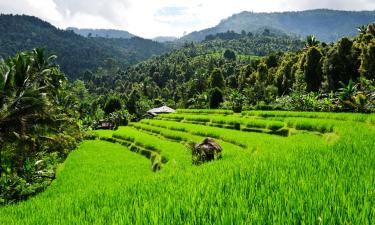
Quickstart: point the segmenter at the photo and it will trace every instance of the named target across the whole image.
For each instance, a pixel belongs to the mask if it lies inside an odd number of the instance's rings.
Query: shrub
[[[210,98],[210,107],[211,109],[215,109],[219,108],[220,105],[223,101],[223,95],[222,91],[218,88],[214,88],[211,93]]]
[[[108,115],[114,112],[122,109],[122,103],[120,98],[116,96],[112,96],[110,97],[109,97],[104,107],[104,111],[106,115]]]

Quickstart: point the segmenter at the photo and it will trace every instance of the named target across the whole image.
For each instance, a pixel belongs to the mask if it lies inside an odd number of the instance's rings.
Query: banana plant
[[[374,99],[374,93],[370,91],[371,92],[366,92],[366,90],[362,90],[361,88],[361,84],[360,82],[355,84],[351,79],[348,84],[349,85],[346,85],[342,84],[343,88],[339,89],[339,95],[340,103],[343,107],[347,109],[356,111],[363,112],[369,111],[369,109],[373,103]]]

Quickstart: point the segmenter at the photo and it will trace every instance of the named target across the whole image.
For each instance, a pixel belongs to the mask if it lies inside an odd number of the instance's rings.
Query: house
[[[156,116],[160,114],[173,113],[175,112],[175,110],[167,106],[163,106],[161,107],[152,109],[148,111],[147,112],[147,117],[150,118],[156,117]]]
[[[97,125],[96,128],[97,129],[112,129],[110,130],[114,129],[115,126],[113,122],[106,120],[100,120]]]

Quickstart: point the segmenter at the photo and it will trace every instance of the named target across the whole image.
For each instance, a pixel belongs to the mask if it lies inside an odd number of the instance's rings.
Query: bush
[[[115,96],[111,96],[107,101],[104,107],[104,111],[106,115],[108,115],[114,112],[122,109],[122,103],[119,97]]]
[[[214,88],[211,93],[210,100],[210,107],[211,109],[215,109],[219,108],[220,105],[223,101],[223,95],[222,91],[218,88]]]
[[[234,51],[230,50],[227,49],[227,51],[226,49],[223,55],[225,59],[230,60],[234,60],[236,59],[236,55]]]

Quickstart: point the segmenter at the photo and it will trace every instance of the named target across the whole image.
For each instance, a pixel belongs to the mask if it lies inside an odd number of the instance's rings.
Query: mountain
[[[40,47],[45,48],[48,53],[52,53],[58,55],[57,62],[63,71],[67,74],[69,78],[74,79],[87,70],[94,70],[99,67],[107,65],[107,60],[111,59],[121,68],[125,68],[140,61],[150,58],[151,56],[163,54],[169,51],[170,47],[154,41],[135,37],[128,39],[120,38],[116,39],[104,38],[87,38],[76,34],[72,31],[68,31],[59,29],[46,22],[35,17],[22,15],[0,15],[0,58],[6,58],[18,52]]]
[[[316,10],[312,10],[296,12],[266,13],[241,12],[221,21],[217,26],[199,31],[193,32],[181,38],[181,41],[199,41],[204,40],[207,35],[225,32],[229,30],[240,32],[243,30],[247,32],[254,32],[265,27],[277,29],[290,34],[295,34],[302,37],[309,35],[314,35],[319,39],[326,42],[333,42],[344,36],[355,36],[357,33],[357,26],[365,25],[375,21],[375,11],[343,11],[323,9],[318,9]]]
[[[151,40],[162,43],[167,42],[172,42],[178,39],[178,38],[170,36],[159,36],[154,38]]]
[[[95,37],[114,38],[120,38],[129,39],[135,36],[137,36],[126,31],[121,30],[109,29],[82,29],[73,27],[69,27],[65,30],[73,31],[75,33],[85,37]]]

